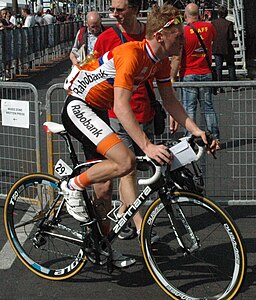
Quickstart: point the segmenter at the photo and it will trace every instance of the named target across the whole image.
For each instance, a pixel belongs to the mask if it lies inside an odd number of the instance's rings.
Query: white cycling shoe
[[[67,185],[67,181],[63,181],[61,184],[61,189],[63,193],[66,203],[67,212],[77,220],[81,222],[87,222],[89,218],[87,213],[85,209],[85,203],[82,195],[82,191],[73,190],[69,189]]]

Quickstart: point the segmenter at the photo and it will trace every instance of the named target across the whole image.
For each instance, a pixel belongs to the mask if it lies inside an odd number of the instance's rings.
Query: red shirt
[[[138,122],[145,123],[151,121],[153,118],[155,113],[150,102],[145,85],[140,85],[133,93],[132,98],[130,103],[133,111]],[[113,28],[110,28],[100,34],[95,44],[94,49],[98,52],[100,56],[116,47],[117,46],[122,44],[122,41]],[[143,32],[139,34],[133,35],[123,32],[123,36],[125,37],[127,41],[141,41],[144,39],[146,26],[144,26]],[[117,118],[113,110],[109,110],[109,118]]]
[[[185,43],[183,47],[179,76],[182,77],[193,74],[199,75],[200,74],[205,74],[212,73],[208,65],[207,61],[205,57],[205,53],[199,41],[197,36],[193,30],[190,26],[186,25],[184,28]],[[191,23],[197,30],[201,37],[204,43],[208,53],[211,62],[212,56],[212,43],[216,36],[216,31],[214,27],[211,23],[207,22],[199,21]]]

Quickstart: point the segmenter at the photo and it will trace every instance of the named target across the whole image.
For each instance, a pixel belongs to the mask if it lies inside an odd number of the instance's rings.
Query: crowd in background
[[[65,13],[55,14],[48,8],[44,13],[40,10],[35,13],[31,13],[29,8],[21,8],[21,14],[13,15],[11,8],[3,8],[0,12],[0,30],[8,29],[12,29],[25,27],[40,26],[56,23],[79,21],[83,20],[83,16],[80,14],[69,14]]]

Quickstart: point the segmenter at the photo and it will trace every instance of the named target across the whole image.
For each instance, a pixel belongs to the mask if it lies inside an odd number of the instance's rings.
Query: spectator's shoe
[[[135,237],[135,232],[133,228],[131,228],[131,224],[129,221],[126,226],[122,229],[118,235],[118,238],[123,240],[127,240],[131,239]]]
[[[158,233],[154,230],[152,230],[151,235],[151,244],[153,244],[159,242],[160,238],[157,234]],[[140,237],[141,237],[139,233],[138,238],[139,243],[141,242]]]
[[[136,260],[133,258],[128,257],[122,254],[116,250],[113,250],[112,253],[112,264],[117,268],[125,268],[131,266],[136,263]]]
[[[82,195],[82,191],[73,190],[69,189],[67,185],[67,181],[63,181],[61,184],[61,189],[63,193],[64,197],[66,201],[66,206],[68,213],[72,216],[77,220],[81,222],[87,222],[89,218],[87,213],[85,209],[85,203]]]

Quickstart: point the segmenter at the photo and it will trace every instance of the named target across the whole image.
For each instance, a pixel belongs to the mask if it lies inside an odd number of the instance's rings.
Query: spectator
[[[35,16],[35,21],[37,25],[41,26],[45,25],[45,21],[42,15],[41,11],[38,11]]]
[[[101,55],[123,43],[125,38],[128,41],[138,40],[140,41],[145,38],[146,29],[146,25],[137,20],[138,15],[141,7],[141,0],[112,0],[112,4],[110,8],[111,16],[115,18],[117,22],[116,27],[120,31],[117,33],[112,27],[103,32],[99,37],[96,42],[94,49]],[[142,85],[134,92],[130,103],[134,114],[141,127],[152,142],[153,139],[153,123],[154,111],[150,103],[150,100],[145,85]],[[121,217],[127,206],[131,205],[138,195],[138,191],[135,170],[133,172],[121,178],[119,188],[120,199],[123,204],[116,216]],[[110,124],[120,138],[127,146],[131,150],[137,155],[145,155],[133,141],[117,118],[113,110],[109,111]],[[98,184],[95,189],[100,185],[99,191],[95,191],[98,197],[97,201],[105,204],[107,213],[111,207],[111,185],[109,181],[103,184]],[[128,239],[134,237],[134,232],[129,223],[125,229],[117,236],[122,239]],[[134,218],[134,220],[137,232],[139,233],[141,226],[142,219],[139,213]]]
[[[35,26],[35,18],[32,14],[31,16],[30,9],[28,8],[22,8],[21,13],[22,15],[25,19],[25,21],[22,27],[31,27]]]
[[[101,18],[97,11],[92,11],[87,13],[86,18],[86,26],[81,28],[80,29],[77,33],[75,41],[72,49],[70,55],[70,59],[74,65],[78,63],[82,60],[83,56],[83,48],[85,57],[88,54],[93,53],[95,43],[100,33],[105,30],[101,23]]]
[[[49,9],[47,9],[45,15],[43,16],[44,20],[44,24],[47,25],[55,23],[55,17],[51,14],[51,10]]]
[[[10,22],[9,15],[9,10],[6,8],[5,8],[0,11],[0,28],[1,30],[6,29],[13,29],[14,27],[14,25]]]
[[[208,65],[205,55],[205,53],[197,36],[189,25],[190,22],[199,31],[208,52],[210,60],[212,56],[212,42],[216,36],[216,32],[214,26],[208,22],[199,21],[199,11],[198,6],[194,3],[189,3],[185,9],[185,19],[188,24],[184,28],[185,42],[183,46],[179,72],[180,80],[184,82],[196,82],[211,81],[212,77],[211,70]],[[219,140],[220,136],[217,118],[213,105],[212,93],[212,89],[208,87],[204,87],[202,82],[201,87],[195,88],[182,88],[182,102],[189,116],[196,121],[197,101],[199,101],[200,106],[207,130],[211,131],[214,137],[217,141],[217,149],[221,148]],[[184,134],[188,135],[187,130]]]
[[[212,21],[212,23],[215,28],[217,33],[216,38],[213,43],[213,47],[212,49],[215,60],[217,76],[217,81],[222,81],[222,74],[223,62],[226,61],[227,66],[229,74],[229,81],[236,81],[235,60],[235,51],[232,42],[235,37],[233,25],[232,21],[225,20],[228,14],[227,7],[221,6],[218,10],[218,14],[219,18]]]
[[[6,8],[5,8],[0,11],[0,30],[11,30],[15,28],[15,27],[10,21],[10,14],[8,9]],[[4,71],[2,74],[1,79],[4,80],[9,80],[12,78],[11,67],[11,61],[5,61],[4,64]]]
[[[211,11],[207,10],[205,11],[204,12],[204,13],[202,17],[202,20],[206,22],[210,22],[212,18],[212,14]]]
[[[66,14],[65,13],[61,13],[61,14],[57,16],[57,19],[58,23],[64,23],[66,20]]]
[[[72,22],[73,22],[74,18],[74,16],[71,12],[69,15],[68,13],[67,20],[65,21]]]
[[[22,18],[21,14],[17,14],[16,17],[17,23],[17,27],[20,27],[18,28],[22,27],[23,23],[23,16]]]
[[[10,23],[15,27],[17,27],[18,23],[16,17],[13,15],[11,10],[7,10],[7,21],[8,19]]]

